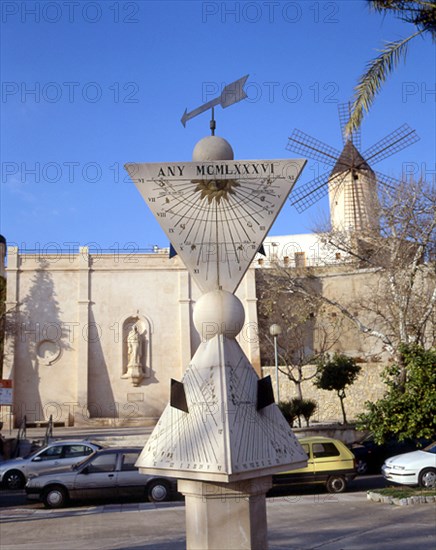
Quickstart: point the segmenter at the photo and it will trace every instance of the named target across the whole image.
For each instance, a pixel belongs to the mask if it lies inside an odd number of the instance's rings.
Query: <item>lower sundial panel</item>
[[[220,334],[200,345],[185,374],[183,380],[189,412],[184,412],[168,405],[155,428],[136,464],[147,473],[156,473],[180,478],[227,482],[251,478],[256,475],[256,469],[263,475],[305,466],[307,457],[276,405],[272,404],[259,411],[256,407],[258,377],[237,342]]]

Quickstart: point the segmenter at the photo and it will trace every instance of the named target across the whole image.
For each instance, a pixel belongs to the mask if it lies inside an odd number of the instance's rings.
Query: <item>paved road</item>
[[[367,501],[366,491],[336,495],[323,494],[301,495],[291,495],[267,499],[270,550],[416,550],[436,547],[435,506],[430,504],[401,507]],[[71,508],[60,510],[51,510],[16,507],[2,509],[2,522],[0,526],[1,550],[90,550],[185,550],[184,504],[180,502],[163,504],[125,504]]]
[[[365,489],[383,486],[383,479],[379,476],[358,477],[350,486],[350,491],[336,496],[308,489],[304,491],[293,490],[267,500],[270,550],[417,550],[436,547],[435,505],[429,504],[401,507],[367,501]],[[185,510],[183,501],[161,504],[133,503],[77,506],[59,510],[45,510],[41,504],[22,505],[25,500],[24,492],[0,491],[1,518],[0,531],[0,550],[85,550],[185,550]]]
[[[332,495],[314,489],[285,491],[281,489],[277,496],[267,500],[269,539],[270,550],[416,550],[436,547],[436,537],[435,506],[430,504],[401,507],[367,501],[366,490],[385,486],[381,476],[357,477],[351,484],[346,494]],[[26,504],[24,492],[3,491],[0,494],[0,549],[5,550],[92,550],[185,550],[185,510],[183,502],[160,504],[138,503],[77,506],[60,510],[45,510],[40,503]]]
[[[5,508],[18,507],[26,509],[44,509],[43,504],[35,501],[27,501],[25,491],[23,490],[16,490],[0,489],[0,509]],[[320,498],[328,498],[323,487],[318,485],[303,487],[290,487],[282,486],[275,488],[272,496],[288,496],[288,498],[295,498],[297,495],[320,494]],[[360,492],[380,488],[385,486],[385,482],[381,475],[372,475],[370,476],[359,476],[350,483],[347,492]],[[82,506],[85,503],[78,503],[71,506],[75,508]]]

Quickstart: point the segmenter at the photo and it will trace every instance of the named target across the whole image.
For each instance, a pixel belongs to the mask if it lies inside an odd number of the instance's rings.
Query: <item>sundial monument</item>
[[[172,380],[170,400],[137,461],[141,472],[178,478],[178,488],[186,497],[186,530],[188,550],[200,549],[237,548],[265,550],[268,546],[265,495],[272,485],[272,474],[306,465],[307,457],[274,401],[270,377],[260,380],[236,339],[244,324],[244,307],[234,293],[303,169],[306,160],[234,160],[232,146],[224,139],[214,135],[215,123],[211,120],[212,135],[201,139],[194,148],[192,162],[145,163],[126,164],[127,171],[202,293],[194,308],[193,322],[202,340],[181,381]],[[220,97],[182,117],[183,124],[195,115],[219,104],[225,107],[246,97],[243,87],[247,76],[225,88]]]

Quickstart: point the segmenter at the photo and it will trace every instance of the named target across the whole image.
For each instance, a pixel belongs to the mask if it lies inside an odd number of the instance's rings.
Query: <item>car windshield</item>
[[[436,454],[436,442],[434,442],[432,443],[423,449],[423,451],[430,452],[428,453]]]
[[[26,459],[30,458],[34,456],[42,450],[44,449],[40,447],[36,449],[35,449],[28,454],[23,457]]]

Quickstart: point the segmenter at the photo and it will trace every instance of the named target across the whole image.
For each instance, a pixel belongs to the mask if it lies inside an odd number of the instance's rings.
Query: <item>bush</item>
[[[296,413],[295,407],[292,399],[289,401],[282,401],[278,403],[278,406],[283,415],[290,425],[292,427],[294,422],[298,415]]]
[[[302,399],[300,404],[301,416],[303,416],[306,422],[306,426],[309,426],[309,421],[311,417],[315,412],[317,408],[317,404],[315,401],[308,399]]]
[[[306,426],[309,426],[309,422],[310,418],[314,413],[317,407],[317,403],[315,401],[308,399],[303,399],[295,398],[288,401],[280,402],[278,405],[281,411],[285,418],[289,423],[292,428],[295,420],[298,418],[299,427],[301,427],[301,416],[306,420]]]
[[[436,406],[436,349],[426,350],[417,345],[403,345],[400,349],[406,370],[406,379],[402,382],[400,365],[395,364],[385,368],[384,379],[388,388],[384,397],[374,403],[366,402],[367,412],[359,415],[358,428],[372,431],[376,442],[381,443],[392,436],[397,438],[401,441],[407,438],[416,439],[434,439],[436,432],[436,418],[435,414]]]

